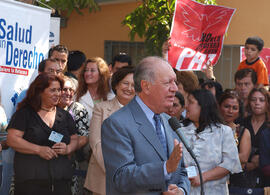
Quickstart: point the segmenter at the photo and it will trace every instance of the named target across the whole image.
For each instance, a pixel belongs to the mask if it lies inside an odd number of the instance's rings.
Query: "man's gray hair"
[[[133,77],[134,81],[134,84],[135,92],[141,92],[142,90],[141,85],[141,81],[144,80],[145,80],[152,83],[155,81],[155,74],[156,66],[161,62],[169,63],[166,60],[160,57],[156,56],[149,56],[151,57],[147,57],[141,60],[137,66],[136,65],[135,72]]]

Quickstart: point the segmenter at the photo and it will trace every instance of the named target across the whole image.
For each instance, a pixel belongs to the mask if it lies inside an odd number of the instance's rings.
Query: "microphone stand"
[[[186,148],[188,152],[189,152],[191,156],[194,160],[198,168],[200,181],[201,193],[201,195],[205,195],[204,190],[202,174],[200,166],[197,160],[195,155],[189,145],[188,142],[183,134],[180,130],[181,125],[176,117],[171,117],[168,121],[171,127],[176,133]]]
[[[195,162],[198,168],[200,181],[201,193],[199,194],[204,195],[205,195],[204,190],[203,181],[201,169],[199,164],[196,158],[195,158],[191,155]]]

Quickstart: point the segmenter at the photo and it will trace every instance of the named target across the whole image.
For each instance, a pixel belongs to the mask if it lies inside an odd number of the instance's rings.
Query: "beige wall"
[[[236,8],[236,11],[231,21],[228,31],[227,35],[225,38],[225,44],[236,45],[243,45],[247,37],[256,35],[261,37],[265,42],[265,47],[270,47],[270,35],[269,37],[270,29],[269,21],[270,17],[270,10],[269,12],[270,4],[270,0],[258,0],[260,1],[252,0],[217,0],[217,4],[227,6],[232,8]]]
[[[66,28],[61,28],[61,43],[66,45],[71,50],[79,49],[85,52],[87,57],[96,56],[104,57],[104,40],[125,41],[129,41],[128,34],[129,30],[126,26],[122,26],[121,22],[127,14],[133,11],[139,4],[137,1],[136,2],[122,3],[106,5],[101,5],[101,11],[94,13],[88,13],[88,9],[83,11],[84,17],[74,12],[69,18]],[[265,42],[265,47],[270,47],[270,36],[268,36],[270,29],[269,21],[270,17],[270,13],[269,9],[270,5],[270,0],[261,0],[257,1],[253,0],[217,0],[217,4],[237,9],[232,19],[225,39],[224,46],[222,55],[218,63],[214,68],[217,79],[223,84],[224,88],[230,88],[234,87],[234,75],[239,63],[239,49],[236,47],[229,47],[229,45],[243,45],[247,37],[256,35],[261,37]]]
[[[138,2],[132,2],[130,3],[124,3],[104,5],[101,6],[101,11],[90,13],[86,10],[83,10],[83,16],[73,12],[69,18],[67,23],[67,27],[61,29],[61,43],[67,46],[69,50],[81,50],[86,53],[87,57],[96,56],[104,57],[104,40],[126,41],[130,40],[128,36],[129,29],[125,26],[121,26],[121,22],[127,14],[131,12],[139,5]]]
[[[128,33],[129,31],[127,27],[121,25],[121,22],[127,14],[134,10],[138,6],[139,2],[131,2],[127,3],[122,3],[106,5],[101,5],[101,11],[90,13],[86,10],[83,11],[84,15],[80,15],[75,12],[69,17],[66,28],[61,28],[61,43],[67,45],[70,50],[79,49],[83,50],[88,56],[104,56],[104,40],[129,41]],[[257,35],[261,37],[265,42],[265,47],[270,47],[270,35],[269,37],[270,27],[269,23],[270,13],[269,9],[270,5],[270,0],[262,0],[258,1],[252,0],[217,0],[218,5],[223,5],[237,9],[232,19],[226,36],[224,44],[229,45],[243,45],[247,37]]]

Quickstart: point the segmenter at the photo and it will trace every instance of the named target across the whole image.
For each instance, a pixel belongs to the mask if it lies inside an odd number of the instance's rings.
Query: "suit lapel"
[[[135,99],[135,97],[128,105],[131,109],[135,122],[140,125],[139,126],[138,130],[152,146],[159,155],[163,161],[167,160],[167,156],[164,151],[162,146],[155,132],[155,130],[153,126],[148,120],[145,114]]]

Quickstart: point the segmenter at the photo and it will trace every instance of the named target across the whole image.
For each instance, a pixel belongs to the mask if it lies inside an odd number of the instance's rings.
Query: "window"
[[[125,53],[132,57],[132,64],[135,65],[145,56],[145,47],[143,42],[132,42],[116,41],[112,41],[106,40],[104,44],[104,59],[108,62],[106,63],[111,63],[114,56],[120,53]]]
[[[214,67],[214,74],[217,80],[223,87],[223,89],[229,88],[233,88],[235,87],[234,82],[234,75],[240,62],[240,46],[238,45],[223,45],[223,47],[222,52],[217,64]],[[205,74],[200,71],[196,71],[195,73],[197,74],[198,78],[202,78],[206,79]]]

